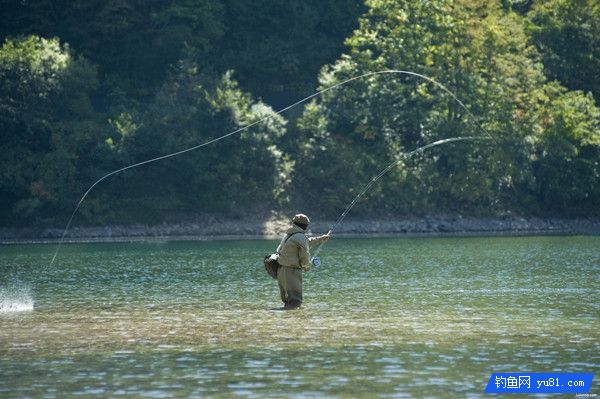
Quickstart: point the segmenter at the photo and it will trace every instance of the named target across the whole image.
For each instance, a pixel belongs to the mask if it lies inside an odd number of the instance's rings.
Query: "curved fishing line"
[[[403,153],[400,159],[395,160],[373,177],[354,198],[347,206],[330,229],[331,234],[344,219],[357,202],[366,194],[375,183],[397,165],[415,155],[433,147],[453,142],[462,141],[489,140],[494,138],[469,136],[459,137],[442,139],[420,147],[408,153]],[[313,255],[312,258],[316,258],[324,246],[326,242],[324,242],[318,246]]]
[[[113,171],[103,176],[94,182],[85,192],[77,204],[68,221],[60,239],[51,261],[48,267],[52,266],[58,254],[73,220],[75,216],[88,194],[101,182],[109,177],[124,171],[169,158],[181,155],[194,150],[204,147],[222,140],[233,135],[249,129],[254,126],[270,119],[290,109],[322,94],[326,92],[347,84],[353,81],[371,76],[387,74],[399,74],[417,77],[432,83],[440,88],[454,99],[473,119],[479,128],[487,134],[492,139],[496,141],[494,137],[480,124],[472,113],[460,99],[452,92],[443,85],[435,80],[425,75],[410,71],[398,70],[390,70],[371,72],[350,78],[331,86],[316,92],[270,115],[268,115],[252,123],[239,128],[221,136],[189,148],[161,156],[136,163]]]

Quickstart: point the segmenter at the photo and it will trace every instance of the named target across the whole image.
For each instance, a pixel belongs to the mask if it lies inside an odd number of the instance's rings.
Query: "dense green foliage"
[[[540,50],[543,57],[546,74],[551,79],[557,79],[569,89],[576,90],[591,91],[598,101],[600,97],[600,3],[596,0],[554,0],[541,2],[530,12],[528,28],[531,34],[532,40]]]
[[[600,160],[599,114],[592,97],[579,92],[568,92],[555,83],[547,83],[536,49],[529,44],[522,17],[493,3],[444,1],[424,2],[374,0],[368,2],[369,11],[361,20],[361,26],[347,42],[351,52],[321,73],[321,86],[329,86],[345,79],[371,71],[390,69],[414,71],[444,82],[477,116],[477,122],[453,99],[437,86],[416,77],[380,75],[345,87],[338,92],[326,94],[321,102],[310,105],[299,123],[305,145],[296,172],[304,189],[323,179],[329,182],[320,204],[335,210],[351,199],[359,184],[347,184],[348,165],[354,165],[352,179],[364,182],[400,154],[441,138],[470,135],[486,137],[489,133],[496,140],[471,144],[452,144],[401,165],[371,193],[372,199],[362,207],[397,212],[501,212],[512,209],[527,213],[547,211],[563,214],[598,211]]]
[[[494,141],[450,144],[403,162],[376,186],[357,210],[367,213],[463,212],[473,214],[502,214],[508,211],[530,214],[574,215],[600,212],[600,112],[597,106],[599,65],[598,6],[594,1],[409,1],[399,0],[278,2],[263,0],[257,2],[209,0],[103,1],[0,1],[4,43],[0,51],[0,213],[3,224],[50,223],[63,220],[86,189],[105,173],[137,162],[188,148],[270,116],[269,121],[199,150],[115,175],[97,187],[81,211],[86,223],[153,222],[196,213],[222,213],[236,215],[281,207],[307,209],[333,218],[376,173],[408,151],[441,138],[464,136],[494,137]],[[470,113],[436,84],[412,76],[387,74],[370,77],[331,91],[302,109],[276,116],[271,106],[281,108],[316,90],[364,73],[386,69],[408,70],[432,77],[457,95]]]
[[[7,219],[40,216],[53,211],[48,206],[72,206],[81,189],[104,163],[98,141],[101,136],[101,121],[91,105],[90,96],[97,86],[96,68],[84,59],[74,56],[66,45],[61,45],[57,39],[48,40],[33,36],[17,41],[6,41],[0,52],[0,118],[2,137],[0,144],[0,191],[2,200],[3,214]]]

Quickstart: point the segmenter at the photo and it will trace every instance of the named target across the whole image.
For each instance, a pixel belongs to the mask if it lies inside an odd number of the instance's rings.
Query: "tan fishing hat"
[[[309,218],[306,215],[302,214],[297,214],[292,218],[292,222],[301,224],[308,225],[310,222]]]

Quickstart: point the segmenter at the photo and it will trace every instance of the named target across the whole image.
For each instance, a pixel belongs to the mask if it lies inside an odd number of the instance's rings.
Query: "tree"
[[[203,148],[127,174],[123,178],[119,197],[127,212],[134,210],[134,217],[152,214],[157,218],[178,212],[197,213],[216,212],[233,213],[243,210],[261,210],[283,198],[293,165],[276,144],[285,133],[285,120],[261,102],[255,102],[248,94],[241,91],[229,72],[217,80],[201,71],[196,63],[184,59],[174,69],[146,112],[136,116],[121,115],[113,124],[118,131],[108,142],[130,164],[189,148],[267,118],[267,120],[239,133],[225,141],[220,141]]]
[[[95,68],[85,59],[74,54],[67,45],[61,44],[58,39],[46,39],[35,36],[6,40],[0,51],[0,129],[3,133],[0,151],[4,154],[0,161],[0,189],[2,201],[2,211],[7,220],[14,218],[39,218],[42,214],[55,211],[66,204],[73,203],[73,191],[80,187],[80,179],[90,161],[81,159],[80,155],[93,149],[97,145],[99,124],[91,105],[90,96],[97,84]]]
[[[565,214],[597,213],[600,208],[600,110],[595,104],[591,94],[585,95],[581,92],[568,92],[557,84],[549,84],[544,90],[546,101],[540,116],[540,123],[544,126],[538,139],[537,154],[534,164],[536,178],[539,184],[538,189],[539,200],[548,210]]]
[[[506,62],[518,63],[509,57],[519,58],[519,52],[528,49],[520,44],[512,46],[523,35],[513,38],[512,31],[505,33],[505,29],[517,30],[512,20],[504,21],[506,26],[498,27],[496,18],[500,12],[491,6],[483,7],[494,16],[485,21],[477,15],[479,6],[441,1],[419,2],[369,1],[369,12],[360,20],[360,28],[347,41],[351,52],[321,73],[321,84],[328,86],[353,76],[386,69],[407,70],[423,74],[445,84],[482,119],[478,122],[455,101],[437,86],[413,76],[397,75],[376,76],[324,96],[322,103],[309,108],[300,126],[308,133],[314,128],[307,121],[326,119],[315,132],[327,125],[326,132],[319,135],[336,138],[317,147],[322,151],[337,154],[341,147],[353,152],[342,157],[362,166],[349,182],[347,178],[331,179],[334,191],[351,194],[345,187],[361,187],[376,172],[405,152],[441,138],[469,135],[487,136],[479,127],[479,123],[499,139],[506,130],[505,122],[516,107],[498,88],[504,86],[507,70],[515,76],[531,64],[520,65],[513,73]],[[445,148],[401,167],[372,192],[381,199],[373,201],[381,209],[382,205],[396,211],[422,211],[441,206],[490,208],[496,199],[502,177],[490,177],[491,173],[504,173],[493,165],[504,155],[484,147],[464,147],[459,149]],[[496,82],[490,86],[484,75],[495,77]],[[317,158],[330,159],[331,154],[322,154]],[[310,113],[321,114],[318,119]]]
[[[536,2],[534,7],[528,15],[529,21],[528,29],[532,40],[542,53],[545,71],[549,78],[559,80],[563,85],[572,90],[581,90],[585,92],[592,92],[596,100],[600,99],[600,43],[600,3],[595,0],[551,0]]]
[[[412,76],[377,75],[325,94],[320,102],[312,103],[298,123],[304,144],[298,161],[296,175],[301,177],[302,187],[327,186],[319,201],[331,210],[342,207],[377,172],[404,153],[441,138],[460,136],[493,137],[494,141],[439,147],[419,158],[403,163],[371,191],[371,202],[362,206],[363,210],[405,212],[459,211],[493,213],[511,209],[523,212],[538,212],[549,203],[540,204],[535,189],[548,175],[535,173],[533,161],[550,125],[540,123],[548,105],[546,80],[538,51],[528,41],[522,16],[493,2],[451,1],[444,0],[421,2],[375,0],[366,2],[370,10],[360,19],[360,27],[347,41],[349,53],[321,71],[320,82],[323,88],[349,78],[370,72],[393,69],[413,71],[430,77],[443,84],[468,106],[469,112],[438,86]],[[591,102],[578,99],[577,94],[564,99],[565,92],[559,90],[551,102],[557,115],[565,112],[583,120],[588,128],[593,125],[584,113],[596,109]],[[583,182],[593,181],[595,170],[589,157],[592,152],[585,156],[592,164],[577,170]],[[566,104],[586,104],[573,113]],[[348,164],[352,164],[352,173],[348,174]]]
[[[312,94],[316,85],[316,77],[321,66],[335,60],[343,50],[343,41],[357,26],[357,18],[365,10],[361,0],[337,0],[323,1],[319,0],[289,1],[256,0],[251,2],[243,0],[231,0],[223,3],[224,11],[224,34],[221,39],[214,47],[207,61],[221,70],[233,69],[237,79],[243,87],[276,107],[281,108],[306,95]]]

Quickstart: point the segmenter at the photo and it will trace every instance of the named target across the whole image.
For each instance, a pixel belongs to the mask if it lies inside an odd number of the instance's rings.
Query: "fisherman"
[[[302,271],[307,272],[310,270],[310,248],[320,244],[328,240],[331,232],[321,236],[308,238],[306,234],[310,220],[305,214],[297,214],[292,219],[292,226],[287,230],[285,236],[276,250],[279,254],[278,263],[282,266],[278,268],[277,277],[281,298],[284,303],[284,309],[296,309],[300,307],[302,302]]]

